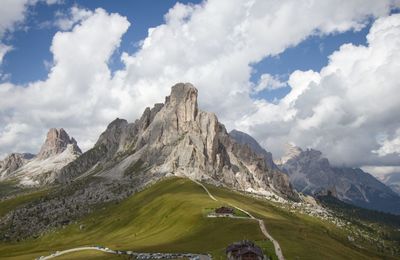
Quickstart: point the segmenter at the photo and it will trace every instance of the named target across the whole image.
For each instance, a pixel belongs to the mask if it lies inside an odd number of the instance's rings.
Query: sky
[[[48,129],[52,127],[63,128],[76,139],[83,150],[91,148],[108,123],[117,117],[133,121],[138,118],[146,107],[164,100],[172,85],[178,82],[191,82],[199,89],[199,108],[215,113],[228,130],[239,129],[252,135],[277,158],[283,155],[288,144],[320,150],[336,166],[362,167],[373,173],[400,172],[400,99],[397,94],[400,89],[400,0],[282,0],[230,0],[186,1],[159,0],[151,1],[63,0],[1,0],[0,5],[0,158],[11,152],[38,152]]]

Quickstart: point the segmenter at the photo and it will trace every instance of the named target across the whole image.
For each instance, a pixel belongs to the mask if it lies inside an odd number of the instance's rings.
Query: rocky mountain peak
[[[268,164],[264,158],[253,151],[250,147],[237,142],[229,135],[214,113],[199,110],[197,101],[198,93],[197,89],[190,83],[178,83],[172,87],[170,95],[166,97],[164,104],[157,104],[152,108],[145,108],[143,115],[133,123],[122,122],[118,127],[113,127],[113,122],[100,137],[95,147],[81,156],[74,162],[62,169],[59,181],[67,182],[81,174],[87,174],[97,168],[107,169],[95,174],[114,179],[130,177],[142,185],[156,181],[164,176],[174,175],[224,185],[235,189],[268,195],[277,194],[283,197],[297,198],[297,194],[292,189],[285,174]]]
[[[72,145],[75,152],[80,154],[81,152],[80,148],[79,148],[75,139],[74,138],[70,138],[66,131],[62,128],[61,129],[51,128],[48,132],[46,138],[46,139],[40,150],[40,151],[37,156],[38,159],[45,159],[50,157],[61,153],[66,149],[68,145]]]
[[[165,103],[167,109],[175,110],[178,120],[183,123],[185,122],[194,121],[198,113],[198,107],[197,100],[198,92],[196,88],[192,84],[188,83],[178,83],[172,87],[170,96],[166,98],[166,105]]]

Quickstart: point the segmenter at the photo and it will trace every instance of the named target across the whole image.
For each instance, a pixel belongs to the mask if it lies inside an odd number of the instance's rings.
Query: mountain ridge
[[[387,186],[371,175],[358,168],[340,167],[331,166],[329,160],[323,156],[321,152],[313,149],[302,150],[301,148],[297,147],[290,150],[290,156],[284,156],[285,159],[281,161],[280,168],[288,174],[291,182],[297,191],[313,195],[329,190],[339,199],[354,205],[362,207],[391,213],[400,214],[400,197]],[[298,152],[293,153],[294,149]]]

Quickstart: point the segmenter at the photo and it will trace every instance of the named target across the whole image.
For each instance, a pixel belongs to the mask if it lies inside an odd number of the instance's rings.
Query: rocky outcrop
[[[79,175],[93,175],[116,179],[128,177],[141,179],[144,184],[169,175],[183,176],[198,180],[203,180],[240,190],[261,193],[268,195],[273,194],[288,198],[297,198],[296,193],[290,187],[287,176],[278,171],[271,162],[259,155],[248,146],[236,141],[227,132],[224,126],[220,124],[215,114],[199,110],[197,102],[198,93],[196,88],[190,84],[179,83],[172,87],[170,96],[166,97],[164,104],[156,104],[152,109],[146,108],[141,118],[132,123],[122,119],[115,119],[101,135],[94,148],[97,152],[92,151],[82,154],[81,158],[62,169],[59,182],[69,182]],[[105,152],[99,153],[100,147],[104,147]],[[97,159],[92,156],[98,154]]]
[[[323,157],[321,152],[313,149],[308,149],[304,151],[296,146],[289,149],[289,155],[285,156],[283,160],[280,161],[284,163],[278,166],[289,175],[290,181],[295,189],[306,194],[322,194],[328,191],[339,199],[357,206],[398,214],[400,214],[400,197],[396,194],[388,187],[369,174],[357,168],[339,167],[331,166],[328,159]]]

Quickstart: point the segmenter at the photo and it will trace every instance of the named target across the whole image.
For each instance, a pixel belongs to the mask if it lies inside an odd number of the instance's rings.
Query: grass
[[[101,245],[117,250],[129,250],[143,252],[176,252],[211,253],[215,259],[226,259],[224,252],[226,246],[235,241],[246,239],[256,241],[274,260],[273,246],[270,241],[266,241],[259,229],[258,224],[255,220],[222,218],[205,218],[203,209],[216,208],[226,203],[232,203],[249,211],[257,217],[264,219],[268,230],[280,244],[286,259],[377,259],[382,257],[370,251],[356,248],[352,246],[345,240],[346,234],[332,225],[314,218],[288,212],[275,206],[269,202],[248,197],[225,189],[209,186],[210,192],[219,198],[219,202],[211,200],[201,187],[189,180],[173,178],[162,181],[134,195],[120,203],[107,206],[102,208],[78,222],[67,227],[44,235],[36,239],[32,239],[16,243],[0,243],[0,259],[30,259],[53,252],[82,246]],[[84,225],[84,229],[80,230],[79,225]],[[102,256],[92,256],[95,260]],[[83,259],[92,259],[91,255]]]

